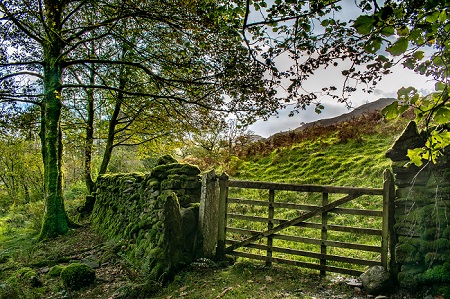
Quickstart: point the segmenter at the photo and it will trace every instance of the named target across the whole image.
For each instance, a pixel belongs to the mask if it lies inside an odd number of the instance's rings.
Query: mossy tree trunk
[[[41,108],[41,129],[40,134],[44,167],[44,217],[39,239],[51,238],[66,233],[69,228],[70,222],[65,210],[63,197],[62,156],[63,149],[62,142],[62,135],[60,123],[61,119],[61,110],[62,106],[61,99],[63,64],[60,57],[63,52],[64,44],[57,33],[61,31],[61,13],[63,10],[58,1],[45,1],[46,6],[47,23],[50,29],[48,33],[48,39],[43,42],[44,68],[44,96]]]

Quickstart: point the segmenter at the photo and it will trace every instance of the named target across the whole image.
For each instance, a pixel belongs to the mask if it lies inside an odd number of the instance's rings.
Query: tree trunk
[[[112,154],[114,147],[114,141],[116,133],[116,127],[124,96],[123,92],[119,92],[116,100],[114,110],[109,123],[107,141],[104,154],[99,172],[99,174],[106,174],[107,170]],[[125,88],[126,84],[124,73],[124,70],[122,69],[119,75],[119,89],[122,90]]]
[[[123,95],[124,94],[120,93],[118,98],[117,98],[112,116],[110,120],[109,125],[106,145],[105,150],[100,168],[99,173],[99,175],[104,174],[108,171],[107,170],[112,154],[112,153],[114,146],[115,130],[117,122],[117,119],[119,115],[121,108],[121,106]]]
[[[58,65],[50,65],[45,67],[44,88],[45,93],[42,107],[41,120],[41,130],[40,135],[41,139],[44,168],[44,219],[40,234],[39,239],[51,238],[66,233],[69,227],[69,221],[64,206],[62,186],[62,140],[60,124],[61,112],[60,90],[62,73],[62,68]]]
[[[62,27],[61,23],[63,7],[59,1],[45,1],[46,9],[52,12],[47,13],[48,19],[46,20],[49,27],[49,39],[43,43],[44,69],[44,95],[41,108],[41,128],[40,135],[44,168],[44,217],[39,239],[52,238],[66,233],[71,225],[64,206],[63,192],[62,161],[62,154],[63,150],[62,141],[62,134],[60,125],[62,104],[61,97],[63,67],[60,56],[63,52],[64,44],[58,33]]]
[[[87,103],[86,107],[87,113],[86,136],[85,145],[85,162],[84,160],[85,166],[85,182],[88,194],[91,194],[94,190],[95,184],[92,178],[92,153],[94,137],[94,91],[95,90],[91,89],[87,91]],[[93,69],[92,71],[91,69],[90,80],[91,85],[95,84],[94,75]]]

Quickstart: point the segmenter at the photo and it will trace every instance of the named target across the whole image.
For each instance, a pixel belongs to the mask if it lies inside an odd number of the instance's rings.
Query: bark
[[[88,194],[91,194],[94,190],[95,184],[92,178],[92,153],[94,137],[94,90],[90,89],[87,93],[87,103],[86,107],[87,113],[86,136],[85,145],[85,159],[84,163],[85,175],[85,182]],[[91,86],[95,83],[93,70],[91,70],[90,80]]]
[[[61,29],[62,14],[63,9],[60,5],[59,1],[45,1],[47,9],[52,9],[48,16],[47,23],[51,29],[48,35],[48,40],[44,42],[43,46],[44,64],[44,95],[41,108],[41,127],[40,136],[41,140],[44,169],[44,217],[39,239],[52,238],[66,233],[72,224],[69,219],[65,210],[63,197],[62,156],[63,149],[62,142],[62,134],[60,125],[62,104],[61,101],[61,94],[63,67],[60,59],[60,55],[63,51],[64,45],[58,34]]]
[[[116,127],[124,96],[123,92],[119,92],[116,100],[114,110],[109,123],[107,139],[104,155],[102,161],[99,172],[99,175],[106,173],[110,160],[111,160],[112,152],[114,148],[114,141],[116,133]],[[126,82],[123,75],[123,71],[122,69],[119,76],[120,80],[119,85],[119,89],[122,90],[125,88]]]
[[[104,174],[108,171],[107,170],[109,163],[111,159],[112,153],[114,147],[115,129],[117,122],[118,117],[121,109],[121,106],[123,94],[119,94],[119,96],[116,101],[114,110],[111,118],[109,124],[107,139],[106,145],[105,146],[105,150],[100,168],[99,173],[99,175]]]

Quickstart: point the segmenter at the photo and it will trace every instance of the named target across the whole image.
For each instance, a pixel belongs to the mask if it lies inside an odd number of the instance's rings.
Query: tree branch
[[[14,16],[7,8],[3,2],[2,0],[0,3],[0,7],[9,20],[10,20],[25,34],[32,39],[36,41],[40,44],[44,43],[43,42],[43,39],[34,34],[23,24],[16,18]]]
[[[149,69],[141,64],[142,63],[123,61],[104,60],[96,59],[82,59],[80,60],[74,60],[65,62],[64,65],[65,67],[80,64],[84,64],[88,63],[93,64],[103,64],[118,65],[122,65],[131,66],[142,70],[148,75],[161,81],[169,82],[173,82],[186,84],[207,85],[213,85],[213,82],[207,82],[203,81],[211,78],[210,76],[198,78],[191,80],[186,80],[170,79],[164,78],[155,74]]]
[[[0,77],[0,81],[2,81],[9,78],[22,75],[28,75],[33,76],[38,78],[43,79],[43,76],[41,74],[33,72],[25,71],[21,72],[19,72],[11,74],[6,75],[2,77]]]

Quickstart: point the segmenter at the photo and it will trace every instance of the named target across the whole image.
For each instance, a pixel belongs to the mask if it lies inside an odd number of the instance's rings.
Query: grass
[[[370,134],[360,134],[356,139],[347,139],[344,143],[339,139],[339,132],[330,132],[312,139],[307,139],[276,149],[264,156],[259,156],[242,159],[230,179],[306,184],[376,188],[382,188],[383,182],[383,172],[390,167],[390,160],[385,157],[385,153],[392,145],[402,125],[390,123],[378,122],[370,126]],[[372,217],[329,213],[328,225],[336,225],[377,229],[381,229],[381,217]],[[289,191],[275,191],[275,202],[285,202],[321,206],[322,195],[317,193],[301,193]],[[375,246],[381,246],[381,236],[365,235],[342,232],[328,231],[328,240]],[[382,196],[363,196],[342,206],[348,208],[370,210],[382,210]],[[346,249],[335,247],[327,247],[330,254],[369,260],[380,260],[380,254],[376,252]],[[230,197],[236,198],[268,201],[268,190],[263,190],[230,188]],[[228,212],[251,216],[268,217],[268,207],[257,207],[241,204],[231,204]],[[282,234],[298,236],[321,240],[321,229],[298,227],[292,227],[281,232]],[[303,250],[319,253],[321,246],[280,240],[275,240],[274,246],[298,250]],[[257,231],[263,231],[267,229],[267,224],[259,222],[252,222],[235,219],[228,219],[228,226]],[[275,218],[288,220],[300,215],[303,211],[296,211],[288,209],[275,209]],[[274,257],[280,257],[312,263],[318,263],[317,259],[313,258],[274,253]],[[364,271],[368,266],[355,265],[338,262],[328,262],[329,265]],[[243,240],[247,236],[228,233],[227,238],[237,240]],[[257,254],[266,255],[262,250],[245,248],[239,250]],[[306,222],[321,223],[321,217],[314,217]],[[329,200],[331,202],[343,196],[331,194]],[[263,239],[259,243],[264,245],[267,241]],[[391,130],[391,134],[386,134],[386,130]]]

